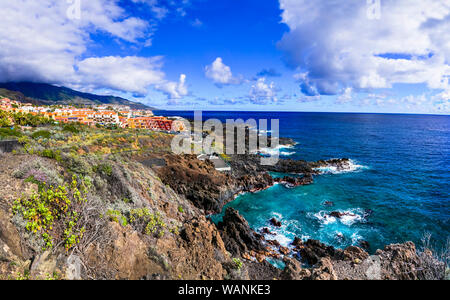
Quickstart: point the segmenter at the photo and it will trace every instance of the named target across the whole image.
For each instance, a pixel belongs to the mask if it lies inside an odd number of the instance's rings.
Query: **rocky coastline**
[[[268,228],[264,228],[261,232],[256,232],[251,229],[245,219],[235,209],[227,208],[222,221],[217,226],[226,249],[235,257],[242,258],[248,268],[247,272],[253,275],[252,279],[261,279],[266,278],[264,274],[271,274],[274,278],[289,279],[413,279],[436,278],[443,275],[445,267],[428,252],[419,253],[412,242],[399,245],[390,245],[372,255],[367,252],[370,247],[366,241],[360,241],[359,247],[353,246],[340,250],[323,244],[319,241],[312,240],[302,241],[298,238],[293,241],[291,247],[283,247],[274,238],[275,233],[270,232]],[[233,155],[228,163],[232,168],[231,174],[222,175],[220,182],[230,192],[221,192],[204,185],[203,194],[209,204],[216,201],[214,205],[204,206],[198,206],[206,215],[219,213],[225,205],[243,193],[257,193],[271,187],[276,184],[282,184],[289,188],[293,188],[314,183],[314,176],[318,175],[323,168],[334,168],[339,171],[345,171],[352,167],[351,160],[346,158],[340,159],[323,160],[315,162],[288,160],[283,159],[273,166],[263,166],[259,164],[260,156],[249,154],[243,155]],[[271,264],[267,264],[267,259],[274,259],[282,261],[286,266],[284,270],[277,269]],[[346,216],[344,212],[333,211],[327,217],[341,218]],[[278,220],[272,219],[267,222],[277,227],[281,224]],[[269,172],[286,174],[281,177],[272,177]],[[428,269],[423,267],[424,262],[428,263]],[[206,179],[211,173],[202,174]],[[324,205],[332,206],[333,202]],[[250,270],[257,267],[258,271]],[[376,272],[371,274],[374,267]],[[219,178],[217,174],[213,178]]]
[[[348,159],[312,162],[281,159],[275,166],[263,166],[259,164],[260,156],[252,154],[230,156],[227,162],[231,167],[231,172],[218,172],[210,161],[201,161],[194,155],[174,155],[167,151],[160,152],[119,154],[101,158],[94,156],[65,157],[59,160],[28,154],[1,153],[0,180],[4,183],[0,193],[0,279],[17,278],[44,279],[52,276],[61,279],[256,279],[313,280],[348,279],[444,279],[445,265],[437,260],[430,250],[418,251],[413,243],[387,246],[371,255],[365,249],[368,245],[362,241],[360,247],[353,246],[342,250],[325,245],[319,241],[295,239],[289,247],[284,247],[275,240],[275,235],[267,227],[256,233],[238,212],[230,208],[226,210],[222,222],[214,224],[207,216],[221,212],[224,206],[241,193],[256,193],[277,184],[282,184],[289,188],[312,184],[319,168],[331,167],[345,169],[350,164]],[[51,251],[43,249],[39,237],[27,231],[21,218],[13,213],[14,200],[38,192],[36,181],[27,180],[31,174],[55,183],[67,181],[75,174],[89,183],[86,208],[82,212],[85,233],[79,244],[68,252],[59,243]],[[282,270],[268,262],[273,259],[282,261],[285,266]],[[280,226],[280,220],[272,219],[266,223]],[[270,172],[283,173],[282,177],[272,177]],[[342,217],[340,212],[332,212],[329,216]]]

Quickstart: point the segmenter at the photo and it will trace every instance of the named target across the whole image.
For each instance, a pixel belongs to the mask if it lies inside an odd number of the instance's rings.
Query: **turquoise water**
[[[443,247],[450,235],[450,120],[450,116],[361,114],[305,113],[204,112],[204,118],[217,118],[223,120],[231,118],[280,119],[280,136],[293,138],[298,144],[294,148],[281,150],[291,159],[315,160],[346,157],[352,159],[356,167],[351,173],[329,173],[317,176],[313,185],[288,189],[280,184],[259,193],[242,195],[228,205],[238,209],[255,231],[265,226],[278,233],[276,238],[286,246],[296,236],[317,239],[340,248],[365,240],[371,244],[371,253],[387,244],[410,241],[420,244],[423,233],[430,232],[436,248]],[[351,212],[354,216],[341,219],[324,218],[325,214],[332,211]],[[282,228],[273,228],[268,222],[274,216],[283,223]],[[169,112],[174,115],[192,116],[192,112]],[[324,201],[332,201],[335,206],[329,207],[324,205]]]

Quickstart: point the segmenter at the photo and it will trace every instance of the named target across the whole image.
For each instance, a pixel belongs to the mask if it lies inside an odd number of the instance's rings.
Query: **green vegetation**
[[[111,176],[113,171],[111,166],[105,163],[103,163],[99,165],[94,167],[93,169],[95,172],[100,173],[107,176]]]
[[[18,138],[22,137],[22,132],[16,129],[4,128],[0,128],[0,139],[14,138]]]
[[[62,159],[61,155],[61,151],[59,150],[54,151],[50,149],[45,149],[41,153],[40,152],[41,156],[52,159],[56,159],[57,161],[61,161]]]
[[[42,125],[53,124],[53,120],[44,116],[40,115],[34,115],[29,113],[25,113],[19,112],[18,113],[12,112],[0,111],[0,127],[9,127],[13,125],[13,124],[23,126],[27,126],[36,127]]]
[[[26,230],[35,234],[40,234],[44,242],[43,250],[51,249],[54,245],[54,241],[63,241],[66,251],[70,250],[82,239],[85,229],[79,222],[80,215],[84,204],[87,200],[83,195],[86,191],[84,187],[79,184],[74,175],[71,184],[60,185],[59,187],[47,186],[45,182],[38,182],[39,186],[38,192],[33,193],[30,197],[23,197],[15,201],[13,207],[13,213],[21,215],[26,222]],[[84,191],[80,193],[79,187]]]
[[[154,214],[150,213],[149,208],[140,208],[138,209],[134,209],[130,211],[130,224],[137,226],[138,230],[143,228],[144,233],[148,235],[155,235],[159,237],[163,237],[165,233],[165,228],[168,226],[164,222],[162,216],[158,211]]]
[[[135,223],[140,220],[144,219],[144,220],[151,216],[151,214],[148,208],[139,208],[137,209],[132,209],[130,212],[130,223]]]
[[[151,214],[149,217],[149,221],[145,229],[145,233],[149,235],[155,234],[160,237],[163,237],[165,233],[164,228],[165,230],[166,225],[163,221],[163,220],[159,212],[155,213],[157,214]]]
[[[51,134],[48,130],[40,130],[35,132],[30,136],[35,139],[42,138],[46,138],[46,139],[50,138]]]
[[[135,209],[131,209],[128,214],[123,214],[120,210],[109,209],[106,214],[106,215],[110,221],[116,222],[122,226],[132,225],[134,229],[138,231],[152,236],[163,237],[165,234],[165,229],[168,228],[159,212],[152,214],[148,208],[137,208]],[[169,233],[170,232],[174,234],[180,234],[177,226],[174,227],[169,229]],[[128,215],[128,218],[125,216]]]
[[[233,258],[232,260],[235,265],[235,267],[238,271],[239,270],[243,267],[243,264],[241,260],[239,259],[241,258]]]
[[[75,133],[76,134],[80,132],[81,130],[82,125],[78,124],[71,123],[69,124],[65,124],[63,127],[62,131],[65,132]]]
[[[16,125],[27,126],[35,127],[37,126],[49,124],[53,124],[54,121],[51,119],[41,115],[34,115],[29,113],[25,113],[19,112],[17,113],[10,113],[10,114]]]
[[[3,127],[8,127],[12,126],[12,124],[9,113],[5,112],[7,111],[0,110],[0,128]]]
[[[128,225],[128,221],[126,217],[119,211],[110,209],[111,210],[108,210],[106,214],[110,221],[112,221],[118,223],[122,226],[126,226]]]
[[[15,280],[23,281],[30,280],[31,276],[30,275],[30,271],[28,270],[24,270],[24,272],[22,273],[19,272],[15,278]]]
[[[184,213],[184,208],[182,206],[178,206],[178,212],[183,213]]]

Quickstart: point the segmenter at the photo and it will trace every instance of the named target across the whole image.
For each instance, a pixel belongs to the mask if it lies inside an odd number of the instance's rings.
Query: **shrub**
[[[103,163],[94,167],[94,171],[102,174],[108,176],[112,176],[112,168],[109,164]]]
[[[111,221],[118,223],[122,226],[126,226],[128,225],[128,221],[126,217],[122,215],[122,213],[118,210],[113,210],[111,209],[107,211],[106,215],[109,219]]]
[[[151,213],[148,208],[139,208],[137,209],[132,209],[130,212],[130,224],[138,231],[143,232],[148,235],[156,235],[160,237],[164,236],[167,225],[165,224],[161,215],[158,211],[154,214]]]
[[[178,210],[180,213],[184,213],[184,208],[182,206],[178,206]]]
[[[9,127],[13,124],[12,123],[10,119],[10,115],[7,112],[3,111],[0,111],[0,127]]]
[[[238,271],[239,270],[241,269],[243,265],[242,261],[238,258],[233,258],[232,260],[235,265],[235,267]]]
[[[80,131],[79,126],[78,126],[74,124],[66,124],[65,126],[64,124],[62,131],[74,133],[79,133]]]
[[[24,126],[30,126],[35,127],[40,125],[51,124],[53,123],[53,120],[41,115],[32,115],[34,114],[27,113],[17,112],[19,113],[14,113],[13,112],[12,117],[14,120],[15,124],[21,125]]]
[[[22,133],[18,130],[16,129],[4,128],[0,128],[0,137],[2,138],[15,137],[19,138],[22,137]]]
[[[155,213],[157,214],[151,214],[149,220],[145,229],[145,233],[148,235],[153,235],[155,234],[160,237],[163,237],[165,233],[164,228],[165,230],[166,225],[163,221],[163,220],[159,212]]]
[[[35,139],[41,138],[45,138],[48,139],[51,137],[51,133],[49,131],[45,130],[40,130],[35,132],[30,136]]]
[[[67,184],[56,187],[41,184],[37,193],[33,193],[30,197],[21,198],[15,201],[13,207],[13,213],[21,215],[26,222],[26,230],[35,234],[40,234],[44,241],[43,251],[54,247],[54,241],[62,241],[65,247],[66,251],[68,251],[80,242],[86,229],[79,224],[80,212],[86,200],[78,188],[78,183],[74,175],[71,185]]]
[[[52,159],[56,159],[57,161],[61,161],[62,159],[61,155],[61,151],[59,150],[54,151],[50,149],[46,149],[41,152],[41,156]]]
[[[62,160],[66,168],[70,171],[76,174],[89,175],[91,171],[92,170],[90,166],[87,162],[77,155],[73,153],[69,154],[71,155],[63,155],[63,160]]]

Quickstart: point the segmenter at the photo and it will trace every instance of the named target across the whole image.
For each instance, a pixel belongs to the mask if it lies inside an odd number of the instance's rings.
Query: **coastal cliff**
[[[309,163],[304,161],[282,160],[274,166],[260,166],[257,155],[230,156],[227,162],[233,169],[227,173],[218,172],[210,161],[202,161],[192,155],[176,156],[165,150],[170,139],[137,137],[140,147],[157,145],[160,151],[134,151],[99,155],[99,145],[86,144],[77,152],[50,154],[44,151],[30,152],[31,142],[24,147],[29,150],[0,154],[0,180],[2,184],[0,191],[0,278],[7,279],[315,279],[443,279],[446,267],[435,258],[430,250],[418,252],[413,243],[387,246],[371,255],[361,248],[353,246],[343,250],[333,248],[318,241],[295,239],[290,247],[283,247],[273,239],[274,234],[267,229],[256,233],[238,212],[230,208],[226,210],[222,222],[215,224],[207,216],[221,212],[224,206],[241,193],[254,193],[279,183],[291,187],[313,184],[318,167],[345,168],[349,160],[344,159]],[[40,220],[45,211],[28,218],[34,202],[60,209],[48,195],[62,195],[68,205],[52,217],[51,226]],[[284,262],[284,269],[278,269],[268,262],[271,258]],[[268,172],[278,172],[288,174],[280,178],[273,178]],[[279,220],[266,220],[276,226]],[[126,140],[118,142],[122,148]]]

